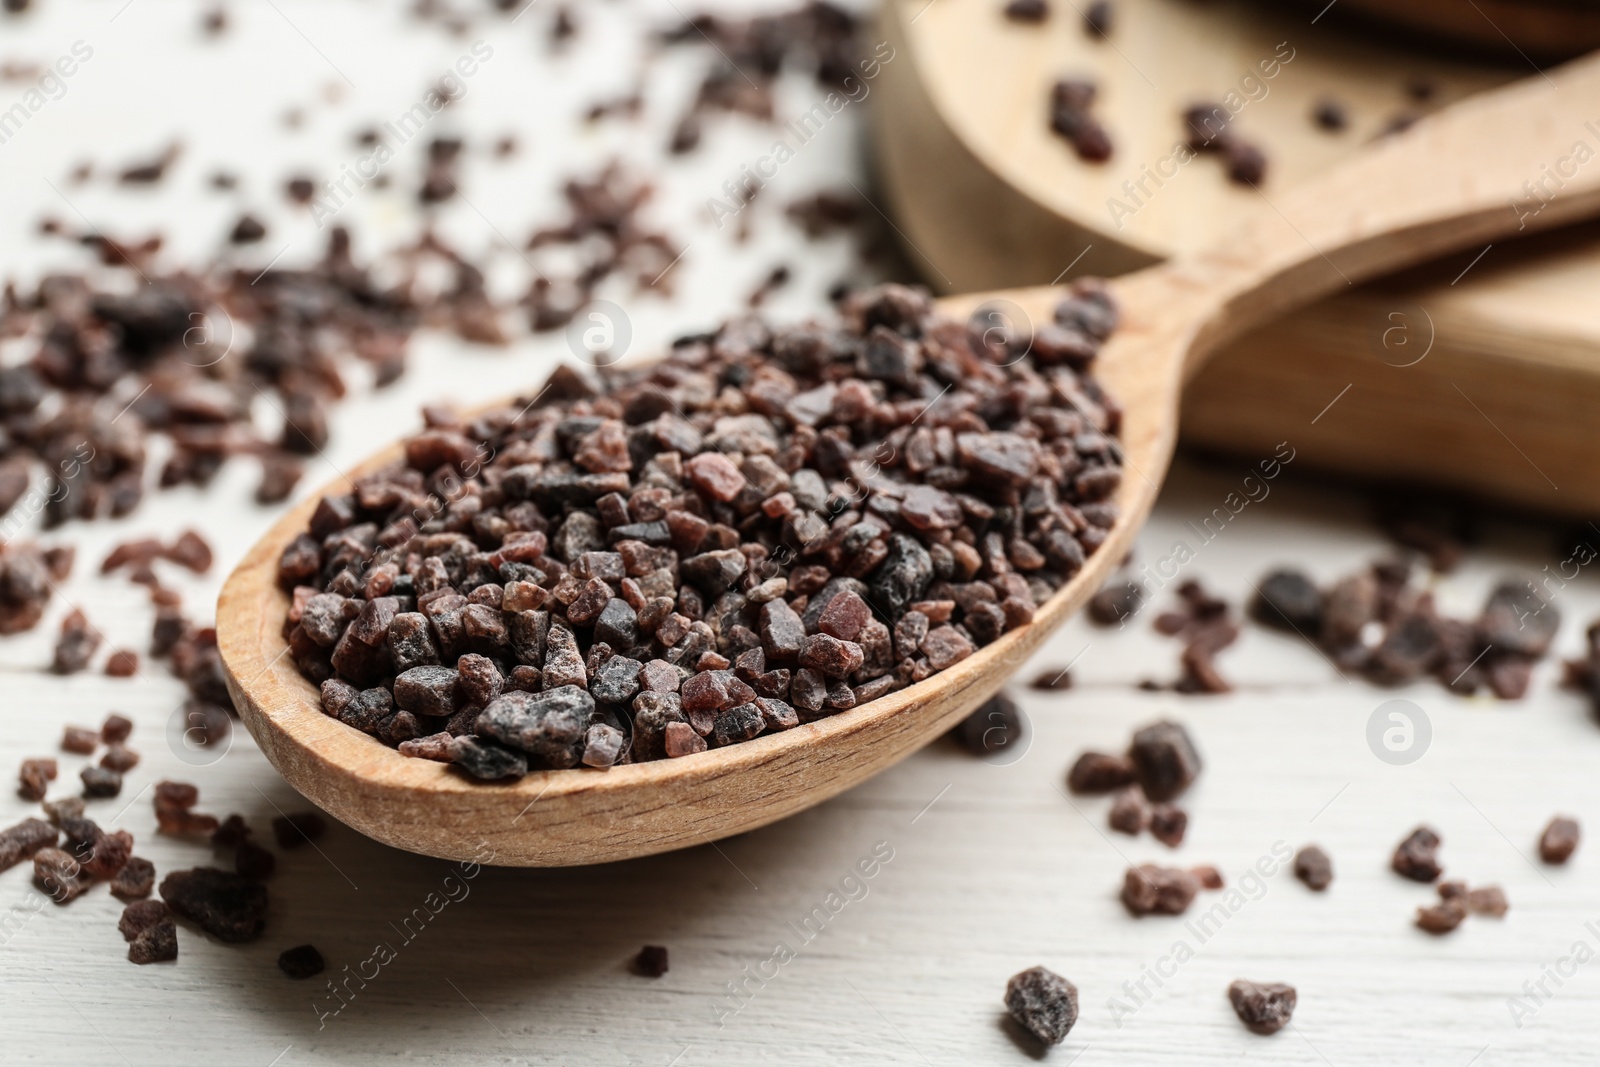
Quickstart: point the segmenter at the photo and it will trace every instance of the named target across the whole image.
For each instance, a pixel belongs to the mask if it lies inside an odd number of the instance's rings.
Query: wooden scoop
[[[507,865],[573,865],[616,860],[698,844],[759,827],[828,799],[935,739],[999,688],[1058,625],[1094,593],[1122,560],[1152,505],[1175,444],[1178,395],[1184,378],[1216,347],[1254,325],[1372,275],[1513,232],[1519,221],[1510,204],[1526,175],[1562,154],[1600,96],[1600,59],[1589,59],[1459,105],[1280,199],[1247,228],[1209,251],[1118,279],[1111,286],[1123,320],[1099,359],[1097,376],[1124,406],[1121,517],[1087,565],[1037,612],[1035,621],[921,683],[816,723],[688,757],[610,769],[536,772],[510,785],[469,781],[439,764],[407,757],[321,713],[317,691],[288,658],[281,628],[289,602],[274,580],[281,551],[306,526],[316,501],[303,502],[270,530],[229,579],[218,604],[218,636],[231,690],[244,720],[271,761],[292,785],[334,816],[379,841],[423,854]],[[1600,164],[1580,172],[1535,221],[1545,227],[1600,212]],[[999,294],[1034,321],[1046,321],[1061,291],[1044,288]],[[983,297],[947,300],[944,310],[963,316]],[[373,458],[357,475],[396,461],[398,445]]]
[[[1046,283],[1082,273],[1112,275],[1210,248],[1295,189],[1359,154],[1393,122],[1538,73],[1509,46],[1510,63],[1441,56],[1335,27],[1350,0],[1306,5],[1228,0],[1116,0],[1110,37],[1094,39],[1083,30],[1082,8],[1056,0],[1047,23],[1023,26],[1001,17],[1001,0],[885,0],[880,31],[895,51],[873,86],[876,149],[886,208],[911,247],[907,259],[937,290],[964,292]],[[1299,467],[1316,467],[1367,480],[1421,483],[1583,519],[1600,512],[1600,438],[1581,432],[1600,395],[1600,227],[1590,226],[1529,240],[1495,239],[1376,285],[1349,288],[1237,339],[1211,361],[1184,392],[1181,427],[1184,443],[1250,458],[1292,437]],[[1229,180],[1219,152],[1174,165],[1186,107],[1217,102],[1235,112],[1231,130],[1266,152],[1269,168],[1259,190]],[[1048,125],[1049,86],[1061,77],[1089,78],[1099,87],[1092,111],[1113,138],[1115,153],[1106,163],[1085,163]],[[1599,111],[1568,130],[1567,144],[1518,179],[1552,189],[1576,152],[1600,153]],[[1437,0],[1462,29],[1517,33],[1485,0]],[[1348,125],[1330,133],[1311,120],[1324,98],[1340,103]],[[1381,0],[1396,18],[1430,7],[1429,2]],[[1600,23],[1600,5],[1573,3],[1563,9]],[[1545,6],[1517,3],[1531,16]]]

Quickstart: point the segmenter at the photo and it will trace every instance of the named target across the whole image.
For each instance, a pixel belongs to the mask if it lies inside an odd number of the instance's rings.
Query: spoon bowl
[[[1122,559],[1154,499],[1158,480],[1125,479],[1117,500],[1124,516],[1076,576],[1038,610],[1033,624],[1007,634],[941,673],[867,704],[793,729],[687,757],[592,770],[536,771],[511,784],[472,781],[433,761],[411,758],[321,713],[319,692],[290,659],[281,628],[290,600],[275,581],[281,552],[306,526],[321,495],[346,491],[351,480],[393,463],[403,455],[395,445],[291,510],[256,544],[228,579],[218,603],[218,642],[241,718],[275,767],[297,790],[341,821],[385,844],[436,857],[517,866],[564,866],[612,861],[696,845],[766,825],[834,796],[903,758],[961,720],[1020,668],[1060,621],[1082,606]],[[1122,426],[1126,465],[1160,472],[1171,454],[1172,388],[1132,351],[1099,367],[1097,379],[1131,406]],[[1004,294],[1022,312],[1043,322],[1061,292],[1046,288]],[[941,302],[944,311],[962,311],[983,301],[981,296]]]
[[[999,689],[1067,616],[1084,604],[1125,557],[1154,500],[1175,445],[1179,391],[1186,377],[1215,348],[1258,323],[1363,279],[1527,228],[1545,228],[1600,212],[1600,167],[1579,171],[1534,215],[1512,207],[1542,165],[1568,155],[1600,90],[1600,61],[1587,59],[1459,104],[1266,206],[1227,244],[1118,279],[1110,285],[1122,319],[1096,363],[1096,377],[1123,406],[1120,518],[1083,568],[1036,611],[1034,620],[922,682],[815,723],[681,758],[595,770],[536,771],[511,784],[489,784],[465,779],[438,763],[408,757],[322,713],[318,691],[289,659],[281,628],[290,601],[275,580],[283,548],[306,527],[317,498],[302,502],[275,525],[229,577],[218,603],[218,643],[239,714],[273,764],[302,794],[340,820],[385,844],[436,857],[512,866],[558,866],[607,862],[700,844],[765,825],[837,795],[936,738]],[[960,316],[989,301],[1005,300],[1013,329],[1048,320],[1060,290],[1042,288],[946,299],[941,310]],[[358,477],[400,459],[398,444],[356,469]],[[347,479],[325,491],[345,491]]]

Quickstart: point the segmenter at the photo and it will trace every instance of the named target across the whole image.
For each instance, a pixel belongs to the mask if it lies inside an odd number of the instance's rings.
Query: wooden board
[[[989,2],[897,0],[885,7],[883,33],[903,55],[884,69],[874,130],[880,173],[912,262],[937,289],[952,291],[1040,282],[1087,273],[1116,274],[1198,246],[1253,213],[1271,213],[1274,199],[1376,135],[1396,113],[1419,110],[1406,85],[1420,76],[1436,86],[1428,107],[1532,71],[1528,67],[1483,67],[1359,41],[1310,24],[1303,13],[1224,3],[1197,6],[1177,0],[1121,0],[1111,39],[1092,41],[1069,6],[1042,27],[1009,24]],[[1586,447],[1593,435],[1563,434],[1552,413],[1586,410],[1600,398],[1600,304],[1585,296],[1600,277],[1600,231],[1585,231],[1523,248],[1503,243],[1407,278],[1353,290],[1245,338],[1216,357],[1194,382],[1186,399],[1182,429],[1186,442],[1248,455],[1268,454],[1280,440],[1304,441],[1307,465],[1360,476],[1415,479],[1555,512],[1580,515],[1600,510],[1600,446]],[[1183,134],[1180,111],[1197,100],[1222,99],[1231,87],[1245,100],[1235,120],[1237,131],[1267,148],[1272,168],[1260,191],[1229,183],[1215,156],[1194,158],[1114,221],[1107,201],[1133,202],[1124,185],[1170,156]],[[1068,75],[1093,77],[1101,87],[1095,110],[1117,141],[1117,155],[1101,167],[1084,163],[1047,126],[1048,85]],[[1324,94],[1339,98],[1351,116],[1351,129],[1335,137],[1313,127],[1308,112]],[[1294,56],[1267,79],[1260,65],[1280,53]],[[1521,470],[1480,460],[1522,452]],[[1409,363],[1427,336],[1434,341],[1422,363]],[[1349,385],[1332,414],[1311,421]]]

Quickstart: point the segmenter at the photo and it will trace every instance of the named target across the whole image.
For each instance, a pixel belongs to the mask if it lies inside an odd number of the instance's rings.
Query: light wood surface
[[[1091,41],[1070,8],[1040,27],[1011,24],[977,0],[932,5],[901,0],[884,6],[883,33],[910,62],[886,67],[873,138],[884,183],[913,264],[934,287],[949,291],[1043,282],[1082,273],[1118,273],[1188,252],[1254,216],[1275,213],[1292,190],[1362,148],[1395,114],[1422,108],[1406,94],[1413,78],[1435,85],[1431,106],[1516,77],[1535,76],[1528,65],[1488,66],[1429,56],[1311,25],[1301,9],[1238,3],[1194,5],[1177,0],[1130,0],[1119,5],[1110,41]],[[1552,512],[1586,516],[1600,510],[1600,440],[1564,432],[1559,417],[1600,404],[1600,303],[1586,297],[1600,278],[1600,230],[1474,249],[1410,277],[1368,288],[1349,287],[1224,349],[1200,373],[1185,398],[1181,434],[1196,445],[1254,457],[1293,437],[1308,466],[1361,477],[1417,480]],[[1267,149],[1270,171],[1259,191],[1228,182],[1216,156],[1194,158],[1114,225],[1107,201],[1135,202],[1122,186],[1173,153],[1186,104],[1219,99],[1231,88],[1245,101],[1234,128]],[[1092,77],[1101,87],[1095,110],[1117,142],[1117,154],[1105,165],[1084,164],[1047,126],[1048,85],[1068,74]],[[1345,104],[1352,124],[1343,134],[1322,133],[1309,121],[1313,103],[1326,94]],[[1581,140],[1600,152],[1600,137],[1579,122],[1556,154],[1535,164],[1514,183],[1539,179]],[[1285,51],[1295,57],[1267,79],[1258,65]],[[1252,71],[1266,95],[1250,100],[1242,81]],[[1310,423],[1347,386],[1334,413]]]
[[[274,580],[281,551],[306,525],[315,502],[308,500],[279,521],[228,580],[218,605],[219,642],[237,706],[264,751],[290,783],[341,820],[387,844],[454,860],[493,855],[495,864],[566,865],[617,860],[692,845],[768,824],[836,795],[932,741],[1001,686],[1047,635],[1096,591],[1125,555],[1155,498],[1175,444],[1178,387],[1212,351],[1250,328],[1359,280],[1507,233],[1519,220],[1505,205],[1525,173],[1563,148],[1568,131],[1600,91],[1599,57],[1562,67],[1555,82],[1526,81],[1465,101],[1282,197],[1278,207],[1217,246],[1118,280],[1113,288],[1123,319],[1102,354],[1097,373],[1123,407],[1122,446],[1128,471],[1117,498],[1122,512],[1101,550],[1021,628],[921,683],[816,723],[688,757],[610,769],[536,772],[511,785],[464,780],[443,765],[411,759],[322,715],[315,690],[288,659],[280,625],[288,602]],[[1534,222],[1551,227],[1600,211],[1599,171],[1578,177]],[[1059,291],[1047,288],[968,297],[946,306],[959,315],[984,300],[1008,299],[1031,321],[1046,321]],[[395,461],[393,448],[358,468],[358,473]]]

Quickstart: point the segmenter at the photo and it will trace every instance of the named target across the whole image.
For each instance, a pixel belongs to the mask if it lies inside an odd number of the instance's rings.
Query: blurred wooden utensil
[[[875,142],[889,209],[906,238],[911,262],[941,292],[1037,284],[1085,273],[1116,274],[1198,250],[1362,148],[1398,119],[1520,77],[1555,78],[1526,66],[1497,67],[1419,54],[1329,31],[1300,6],[1169,0],[1117,0],[1109,39],[1086,34],[1079,8],[1059,2],[1042,26],[1005,20],[998,0],[887,0],[881,30],[896,50],[876,85]],[[1600,437],[1575,431],[1600,404],[1600,303],[1589,296],[1600,281],[1600,228],[1585,227],[1507,246],[1504,239],[1377,285],[1351,287],[1236,340],[1207,364],[1185,393],[1182,424],[1186,443],[1259,458],[1287,439],[1307,466],[1374,479],[1423,482],[1552,512],[1586,516],[1600,510]],[[1215,154],[1172,163],[1187,134],[1181,112],[1192,103],[1223,100],[1232,92],[1237,131],[1266,150],[1270,170],[1259,190],[1230,182]],[[1049,86],[1063,76],[1088,77],[1099,85],[1093,112],[1111,133],[1116,152],[1107,164],[1084,163],[1048,125]],[[1600,125],[1580,122],[1506,194],[1529,214],[1570,179],[1561,176],[1600,150]],[[1350,121],[1340,134],[1318,129],[1310,113],[1324,96],[1338,99]]]

